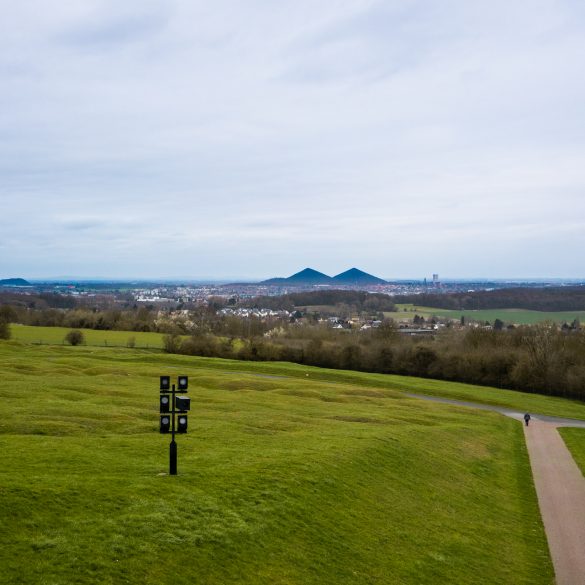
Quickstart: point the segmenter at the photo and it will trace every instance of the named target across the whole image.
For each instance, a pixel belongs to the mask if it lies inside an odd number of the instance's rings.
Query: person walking
[[[531,417],[529,413],[526,413],[523,418],[524,418],[525,424],[527,427],[529,424],[529,420],[530,422]]]

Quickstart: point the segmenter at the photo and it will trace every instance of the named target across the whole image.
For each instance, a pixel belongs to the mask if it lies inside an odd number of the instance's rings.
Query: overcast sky
[[[437,271],[442,277],[585,277],[585,3],[580,0],[419,0],[294,0],[229,0],[0,1],[0,277],[147,277],[220,278],[286,276],[309,265],[332,275],[355,266],[386,278],[423,277]]]

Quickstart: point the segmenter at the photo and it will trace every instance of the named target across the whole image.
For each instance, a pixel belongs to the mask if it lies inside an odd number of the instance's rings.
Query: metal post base
[[[170,458],[169,475],[177,475],[177,443],[173,440],[170,444]]]

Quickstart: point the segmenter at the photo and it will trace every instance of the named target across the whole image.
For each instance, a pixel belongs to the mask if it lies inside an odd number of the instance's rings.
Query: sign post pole
[[[188,418],[186,413],[190,410],[190,399],[186,396],[188,385],[188,376],[178,376],[178,387],[174,384],[170,384],[170,376],[160,376],[160,433],[165,434],[171,434],[171,440],[169,448],[169,475],[177,475],[177,443],[174,436],[178,433],[183,434],[187,432]],[[179,415],[178,426],[176,419],[177,414]]]
[[[176,389],[175,384],[173,384],[171,394],[172,398],[171,423],[172,427],[172,431],[170,447],[170,452],[169,475],[177,475],[177,445],[175,439],[175,433],[176,429],[175,424],[175,416],[176,412],[175,405],[175,401]]]

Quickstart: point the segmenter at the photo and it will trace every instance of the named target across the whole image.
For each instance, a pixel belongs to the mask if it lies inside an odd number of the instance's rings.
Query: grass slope
[[[583,474],[585,475],[585,429],[579,428],[574,428],[561,427],[558,430]]]
[[[468,384],[394,375],[371,374],[353,371],[328,369],[288,363],[265,362],[261,363],[218,359],[200,358],[191,362],[192,367],[202,367],[225,371],[284,376],[301,378],[309,375],[315,379],[364,385],[402,391],[433,395],[497,405],[549,415],[581,419],[585,420],[585,406],[583,402],[520,392],[473,385]],[[83,330],[86,335],[86,345],[97,347],[125,347],[129,337],[135,337],[137,348],[161,349],[163,334],[116,331],[105,331]],[[47,344],[64,345],[63,338],[68,329],[63,328],[11,325],[14,339],[17,343]],[[160,363],[162,367],[175,361],[180,364],[185,358],[156,352],[156,354],[143,353],[141,359],[144,364]]]
[[[585,420],[585,403],[579,401],[509,390],[505,390],[461,383],[397,375],[375,374],[353,371],[328,369],[284,362],[254,362],[209,358],[192,358],[189,362],[192,368],[200,368],[238,375],[248,373],[257,376],[304,379],[308,377],[312,380],[330,384],[335,383],[348,384],[400,392],[408,392],[438,396],[502,406],[523,411],[536,412],[553,416],[573,418]],[[160,364],[159,368],[173,368],[179,371],[186,358],[182,356],[159,353],[149,354],[145,352],[138,359],[146,365]],[[119,359],[125,360],[124,353],[120,353]]]
[[[553,583],[553,577],[520,424],[502,416],[409,399],[361,375],[352,380],[306,368],[309,377],[287,377],[295,367],[284,364],[244,364],[106,348],[29,346],[0,342],[0,448],[3,454],[0,472],[0,582],[36,584],[112,583],[323,584]],[[168,438],[157,435],[158,374],[182,372],[191,376],[190,434],[179,437],[179,477],[167,477]],[[249,366],[247,372],[229,371],[230,365]]]

